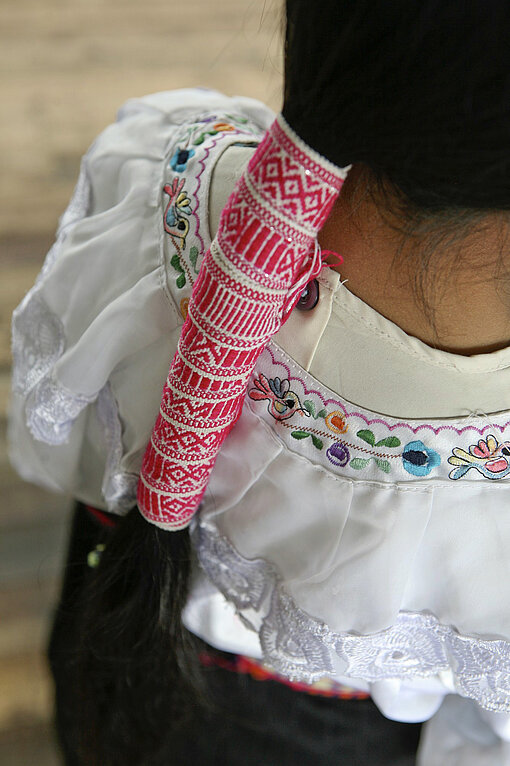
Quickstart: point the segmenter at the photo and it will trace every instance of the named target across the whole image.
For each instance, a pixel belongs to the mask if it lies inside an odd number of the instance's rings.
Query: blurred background
[[[116,111],[127,98],[172,88],[202,85],[228,93],[258,97],[274,109],[280,108],[282,75],[281,38],[283,0],[34,0],[0,0],[0,101],[3,109],[0,130],[0,429],[0,485],[3,499],[0,520],[0,766],[56,766],[60,763],[51,727],[52,702],[44,655],[50,616],[56,598],[69,518],[70,501],[21,482],[9,465],[6,440],[10,358],[10,314],[34,281],[53,238],[58,218],[65,208],[77,177],[80,158],[96,135],[115,118]]]

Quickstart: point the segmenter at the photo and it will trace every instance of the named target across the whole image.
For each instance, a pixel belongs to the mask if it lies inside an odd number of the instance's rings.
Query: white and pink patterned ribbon
[[[316,240],[349,170],[336,167],[301,141],[280,115],[269,129],[223,210],[217,235],[206,254],[189,303],[188,313],[163,391],[160,412],[144,457],[138,489],[138,506],[147,520],[164,529],[177,530],[187,527],[200,503],[221,444],[240,415],[250,374],[260,353],[288,316],[306,285],[322,268],[322,259]]]

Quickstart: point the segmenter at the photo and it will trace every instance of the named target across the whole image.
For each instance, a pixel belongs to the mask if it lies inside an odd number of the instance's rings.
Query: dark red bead
[[[301,295],[296,305],[296,308],[302,311],[309,311],[315,308],[319,299],[319,285],[317,280],[315,279],[309,282]]]

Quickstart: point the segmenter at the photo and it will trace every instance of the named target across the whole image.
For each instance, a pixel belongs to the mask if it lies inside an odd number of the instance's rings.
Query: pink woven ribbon
[[[165,529],[176,530],[187,526],[200,503],[221,444],[240,415],[249,378],[258,356],[293,308],[306,284],[319,273],[322,263],[316,237],[338,195],[348,170],[334,166],[311,149],[296,136],[280,114],[266,134],[223,210],[217,235],[205,256],[189,302],[188,313],[163,391],[160,412],[144,457],[138,489],[138,506],[147,520]]]

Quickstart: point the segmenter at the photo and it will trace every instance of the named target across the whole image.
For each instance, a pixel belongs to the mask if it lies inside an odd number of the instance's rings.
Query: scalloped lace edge
[[[393,625],[383,631],[366,635],[334,632],[323,622],[312,617],[300,608],[286,591],[274,566],[262,558],[245,559],[209,520],[196,519],[191,526],[192,539],[201,566],[211,581],[235,607],[243,623],[259,635],[264,661],[276,671],[294,681],[312,683],[322,677],[336,675],[363,679],[368,682],[395,679],[407,680],[434,676],[447,671],[451,672],[458,693],[477,702],[485,709],[497,712],[510,712],[510,642],[503,639],[488,639],[460,634],[455,628],[442,624],[432,613],[400,611]]]

